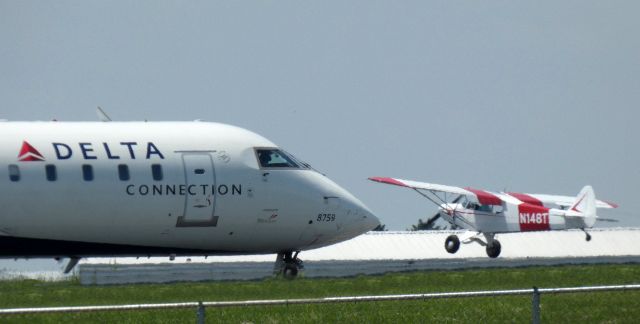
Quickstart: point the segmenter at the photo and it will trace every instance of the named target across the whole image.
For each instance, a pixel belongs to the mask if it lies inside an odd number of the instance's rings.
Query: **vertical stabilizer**
[[[580,192],[577,197],[574,203],[569,210],[577,212],[582,213],[585,218],[585,223],[588,227],[592,227],[595,223],[596,219],[596,203],[595,194],[591,186],[585,186]]]

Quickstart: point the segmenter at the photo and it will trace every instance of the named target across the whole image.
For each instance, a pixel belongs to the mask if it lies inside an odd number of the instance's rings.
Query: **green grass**
[[[278,279],[244,282],[215,282],[103,286],[81,286],[76,281],[60,282],[47,282],[32,280],[0,281],[0,308],[175,302],[295,298],[440,292],[509,289],[539,287],[562,287],[640,283],[640,265],[595,265],[588,266],[537,267],[510,269],[487,269],[456,271],[432,271],[388,274],[381,276],[364,276],[340,279],[300,279],[293,281]],[[437,322],[529,322],[531,318],[531,296],[526,296],[499,297],[334,304],[207,309],[207,323],[247,323],[365,322],[369,323],[388,322],[394,323]],[[625,291],[541,296],[542,320],[550,322],[587,322],[634,323],[640,321],[640,291]],[[195,309],[168,310],[0,316],[0,322],[58,323],[62,322],[179,323],[195,321]]]

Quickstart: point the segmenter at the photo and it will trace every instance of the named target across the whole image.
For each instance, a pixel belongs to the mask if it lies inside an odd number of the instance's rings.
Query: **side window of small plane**
[[[47,164],[46,166],[45,164],[45,169],[46,177],[48,181],[56,181],[57,179],[57,173],[56,166],[52,164]]]
[[[491,213],[493,212],[493,209],[491,205],[479,205],[477,210],[484,212]]]
[[[18,166],[13,164],[8,166],[9,174],[10,181],[15,182],[19,181],[20,179],[20,171]]]
[[[86,181],[93,181],[94,177],[93,169],[91,165],[90,165],[84,164],[86,165],[82,165],[82,169],[83,179]]]
[[[124,164],[119,164],[118,167],[118,171],[119,179],[122,181],[129,181],[130,179],[130,175],[128,165]]]
[[[152,164],[151,167],[153,180],[157,181],[161,181],[163,179],[163,175],[162,166],[159,164]]]

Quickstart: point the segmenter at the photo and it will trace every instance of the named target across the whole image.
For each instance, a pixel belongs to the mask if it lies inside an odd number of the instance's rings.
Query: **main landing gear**
[[[296,251],[295,254],[289,250],[288,252],[278,253],[276,261],[274,267],[274,274],[278,275],[282,275],[286,279],[291,280],[297,278],[298,272],[304,268],[303,262],[298,257],[299,251]]]
[[[488,243],[486,247],[486,251],[487,255],[491,258],[496,258],[500,255],[501,249],[501,245],[499,241],[498,240],[494,240],[489,243]]]
[[[448,253],[453,254],[457,252],[460,246],[460,241],[457,235],[449,235],[445,241],[445,248]]]
[[[73,256],[69,256],[69,260],[64,270],[64,274],[67,274],[71,272],[79,262],[80,261],[80,257]],[[62,257],[55,257],[54,259],[59,262],[62,262]]]
[[[487,255],[491,258],[496,258],[500,255],[501,251],[501,245],[499,241],[494,238],[494,234],[490,233],[483,233],[486,239],[486,242],[476,236],[470,238],[462,241],[466,244],[474,241],[486,247],[486,251]],[[453,254],[459,250],[461,242],[457,235],[451,235],[446,238],[444,246],[447,252]]]

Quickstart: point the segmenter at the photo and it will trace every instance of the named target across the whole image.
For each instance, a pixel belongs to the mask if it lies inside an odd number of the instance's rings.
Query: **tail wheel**
[[[459,238],[455,235],[449,235],[445,241],[445,248],[447,252],[453,254],[457,252],[460,246],[460,242]]]
[[[501,249],[501,245],[499,241],[497,240],[493,240],[491,243],[486,246],[486,251],[487,255],[491,258],[496,258],[500,255]]]
[[[291,280],[296,278],[299,270],[298,271],[298,266],[294,263],[286,263],[285,265],[282,273],[285,279]]]

